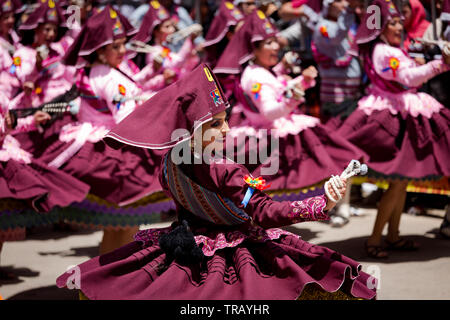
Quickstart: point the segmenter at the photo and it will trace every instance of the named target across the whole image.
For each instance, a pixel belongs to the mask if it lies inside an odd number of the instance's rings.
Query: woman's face
[[[204,150],[208,145],[211,149],[218,150],[222,150],[226,138],[226,134],[228,133],[230,129],[227,122],[226,117],[226,111],[217,114],[213,116],[212,120],[202,125],[202,146]]]
[[[14,15],[11,11],[11,13],[9,13],[1,15],[0,20],[0,34],[4,35],[8,34],[11,29],[13,28],[15,21]]]
[[[259,43],[258,47],[254,49],[255,62],[260,65],[266,68],[270,68],[274,66],[278,63],[279,59],[279,55],[280,45],[275,37],[271,37]]]
[[[126,42],[126,37],[117,39],[112,43],[107,45],[99,50],[98,55],[104,57],[99,59],[103,63],[105,63],[112,67],[117,67],[123,60],[125,56],[126,50],[125,46]]]
[[[348,2],[345,0],[336,0],[329,5],[328,14],[329,17],[335,20],[337,20],[337,19],[341,13],[342,12],[345,10],[348,5]]]
[[[349,7],[354,10],[354,12],[358,17],[360,21],[362,21],[365,13],[365,9],[364,0],[349,0]]]
[[[48,45],[56,40],[57,36],[58,26],[52,23],[46,23],[44,24],[40,24],[37,29],[36,31],[35,38],[35,44],[39,46],[44,44],[48,46]]]
[[[403,25],[402,21],[399,17],[395,17],[388,22],[382,34],[386,40],[391,46],[395,46],[398,47],[401,45],[402,37]]]
[[[257,9],[256,2],[253,0],[247,0],[243,2],[238,5],[245,16],[250,15],[253,11]]]
[[[168,35],[173,34],[176,30],[175,23],[172,19],[168,19],[161,23],[155,30],[155,38],[161,43],[165,41]]]
[[[402,8],[402,14],[404,17],[404,26],[407,28],[411,22],[412,18],[412,10],[410,5],[408,4],[404,4]]]

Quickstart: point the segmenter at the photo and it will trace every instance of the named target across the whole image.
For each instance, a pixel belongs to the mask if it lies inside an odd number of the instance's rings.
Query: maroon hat
[[[150,3],[149,9],[145,15],[139,30],[135,37],[132,39],[146,43],[150,41],[152,36],[153,31],[156,26],[167,20],[171,18],[171,16],[165,7],[156,0],[152,0]]]
[[[96,13],[89,18],[72,45],[68,50],[63,60],[66,65],[73,65],[80,66],[86,63],[90,55],[98,49],[106,45],[111,44],[115,39],[133,36],[137,31],[124,16],[114,9],[108,4],[104,9]]]
[[[238,8],[234,6],[232,2],[227,1],[223,1],[220,6],[217,14],[214,18],[209,29],[207,34],[205,37],[205,42],[203,43],[203,47],[207,47],[215,44],[221,41],[225,36],[231,26],[236,26],[240,21],[244,19],[244,15],[242,13]]]
[[[25,9],[24,8],[20,0],[0,0],[0,15],[13,12],[14,13],[19,13],[23,11]]]
[[[226,110],[230,106],[215,76],[207,64],[201,64],[176,82],[160,91],[136,109],[109,132],[104,139],[107,144],[114,148],[119,148],[124,144],[151,149],[166,149],[171,148],[183,141],[189,140],[193,135],[195,130],[205,123],[211,120],[212,116]],[[177,129],[185,129],[179,134],[173,134]]]
[[[54,0],[40,0],[40,4],[19,27],[19,30],[33,30],[37,28],[39,24],[48,23],[53,23],[59,27],[66,27],[66,19],[60,6],[59,3]]]
[[[277,28],[272,24],[262,11],[256,9],[253,13],[246,17],[243,26],[236,32],[220,58],[214,70],[215,73],[237,74],[241,72],[241,65],[248,61],[253,57],[254,43],[259,41],[263,41],[269,38],[276,36],[278,32]]]
[[[374,0],[370,6],[366,10],[362,22],[359,26],[355,38],[355,43],[358,45],[368,43],[376,39],[384,30],[389,20],[395,17],[402,17],[401,13],[398,10],[392,0]],[[373,10],[374,6],[377,6],[379,10]],[[377,21],[379,21],[381,25],[376,25]]]

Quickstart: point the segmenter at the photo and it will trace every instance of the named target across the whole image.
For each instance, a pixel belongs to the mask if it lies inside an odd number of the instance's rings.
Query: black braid
[[[197,264],[201,262],[204,256],[202,251],[196,244],[193,233],[190,230],[186,220],[182,220],[181,224],[177,226],[170,232],[161,236],[159,240],[159,244],[161,248],[166,254],[167,264],[175,260],[177,263],[185,265],[193,264]]]

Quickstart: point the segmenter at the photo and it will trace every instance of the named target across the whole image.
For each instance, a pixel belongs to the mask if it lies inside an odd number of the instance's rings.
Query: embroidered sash
[[[186,209],[196,216],[202,219],[216,224],[225,225],[232,225],[241,224],[249,221],[250,217],[242,210],[237,207],[231,200],[222,197],[218,194],[200,186],[184,174],[181,169],[174,164],[170,159],[170,152],[168,152],[164,159],[164,177],[170,189],[172,196]]]

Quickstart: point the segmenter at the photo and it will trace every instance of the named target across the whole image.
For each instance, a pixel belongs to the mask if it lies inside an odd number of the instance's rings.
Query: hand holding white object
[[[341,174],[340,176],[332,176],[325,184],[325,193],[327,197],[330,201],[326,209],[327,210],[331,209],[336,203],[342,199],[345,194],[346,190],[346,183],[349,178],[357,174],[364,175],[366,174],[368,170],[367,165],[363,164],[361,165],[359,161],[355,160],[352,160],[347,167]]]

